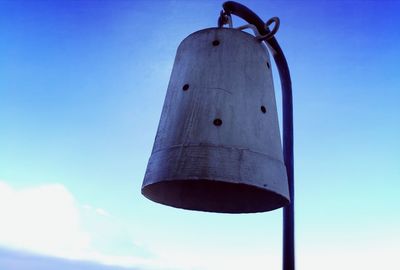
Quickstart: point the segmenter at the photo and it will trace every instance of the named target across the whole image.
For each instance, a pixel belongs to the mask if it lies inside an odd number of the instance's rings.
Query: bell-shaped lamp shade
[[[142,188],[142,194],[155,202],[179,208],[202,211],[226,213],[247,213],[269,211],[285,206],[289,203],[289,196],[286,170],[284,165],[270,60],[266,47],[250,34],[231,28],[209,28],[190,34],[179,46],[175,60],[153,149],[147,168]]]

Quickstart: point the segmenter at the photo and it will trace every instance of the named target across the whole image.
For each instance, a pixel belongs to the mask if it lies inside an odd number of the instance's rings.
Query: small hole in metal
[[[214,120],[213,123],[215,126],[221,126],[222,124],[222,120],[218,118]]]
[[[218,46],[220,44],[219,40],[214,40],[212,43],[213,46]]]
[[[265,106],[261,106],[261,109],[262,113],[266,113],[266,107]]]
[[[268,61],[267,64],[268,69],[270,69],[270,65]]]
[[[189,84],[186,84],[182,87],[183,91],[187,91],[189,88]]]

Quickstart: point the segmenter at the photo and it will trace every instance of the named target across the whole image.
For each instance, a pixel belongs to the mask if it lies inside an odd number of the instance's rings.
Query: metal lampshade
[[[265,46],[253,36],[245,32],[231,28],[210,28],[195,32],[182,41],[178,49],[169,84],[155,141],[142,186],[142,194],[155,202],[175,207],[193,210],[227,213],[247,213],[269,211],[285,206],[289,203],[289,195],[287,177],[283,157],[269,54]]]

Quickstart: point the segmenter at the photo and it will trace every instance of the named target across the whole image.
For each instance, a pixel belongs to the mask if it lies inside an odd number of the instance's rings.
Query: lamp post
[[[192,210],[227,213],[247,213],[268,211],[283,207],[283,270],[295,270],[294,241],[294,183],[293,160],[293,113],[291,80],[288,66],[284,55],[274,35],[279,27],[279,19],[275,17],[264,23],[253,11],[238,3],[229,1],[224,3],[218,22],[218,28],[210,28],[193,33],[182,42],[178,49],[152,153],[148,165],[142,188],[142,194],[153,201],[175,207]],[[282,88],[283,150],[281,147],[275,100],[268,53],[262,45],[262,41],[266,44],[272,54],[278,69]],[[232,28],[231,14],[241,17],[250,24],[244,27]],[[255,37],[241,31],[245,27],[253,28],[256,33]],[[268,29],[274,23],[273,30]],[[224,28],[227,23],[230,27]]]

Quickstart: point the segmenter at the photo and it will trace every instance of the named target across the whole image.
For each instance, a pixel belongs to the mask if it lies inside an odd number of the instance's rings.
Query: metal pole
[[[278,69],[280,77],[282,91],[283,129],[283,154],[287,173],[290,197],[291,203],[283,209],[283,270],[295,270],[295,254],[294,231],[294,165],[293,142],[293,109],[292,90],[290,74],[286,59],[277,41],[273,35],[264,41],[271,51]],[[233,14],[240,17],[249,23],[255,25],[261,35],[265,35],[271,32],[265,26],[264,22],[252,11],[245,6],[236,2],[228,1],[223,4],[223,8],[226,15]],[[219,26],[222,26],[223,22],[223,18],[221,16],[218,22]]]

